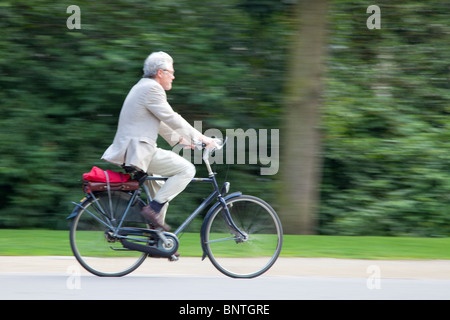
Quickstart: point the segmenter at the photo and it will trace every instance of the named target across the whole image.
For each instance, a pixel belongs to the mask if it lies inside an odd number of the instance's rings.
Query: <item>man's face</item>
[[[171,89],[172,87],[172,82],[175,78],[173,65],[169,65],[171,66],[167,69],[162,69],[158,70],[158,73],[156,79],[159,84],[167,91]]]

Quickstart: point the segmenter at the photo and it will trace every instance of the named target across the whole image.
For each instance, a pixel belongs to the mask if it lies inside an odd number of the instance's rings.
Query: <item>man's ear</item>
[[[159,77],[162,77],[163,76],[163,72],[165,72],[161,69],[158,69],[157,74],[155,74]]]

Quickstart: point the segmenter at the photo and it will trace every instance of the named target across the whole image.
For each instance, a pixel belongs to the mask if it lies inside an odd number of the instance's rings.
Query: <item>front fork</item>
[[[221,212],[224,219],[230,229],[230,232],[236,236],[235,242],[242,242],[246,241],[248,237],[246,233],[242,231],[237,227],[232,218],[228,207],[226,203],[229,199],[238,197],[243,194],[240,192],[236,192],[223,197],[220,196],[218,201],[213,205],[207,213],[204,219],[201,230],[201,243],[203,252],[202,261],[206,258],[207,254],[206,241],[206,233],[208,222],[212,216],[213,213],[220,208],[221,206],[223,210]]]
[[[236,243],[244,242],[248,239],[248,235],[237,227],[232,218],[230,213],[230,209],[226,203],[225,199],[222,197],[220,197],[219,200],[223,208],[221,212],[224,219],[230,229],[230,233],[234,234],[237,238],[235,239]]]

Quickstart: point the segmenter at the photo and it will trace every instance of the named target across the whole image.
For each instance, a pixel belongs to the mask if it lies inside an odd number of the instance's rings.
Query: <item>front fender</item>
[[[205,245],[206,239],[206,226],[207,222],[212,214],[221,203],[220,201],[217,201],[209,210],[205,216],[201,229],[200,237],[201,239],[201,244],[203,252],[202,259],[203,260],[205,259],[207,255],[206,244]],[[240,192],[235,192],[223,197],[224,201],[226,201],[229,199],[241,196],[243,194]]]
[[[86,197],[81,200],[77,203],[73,202],[71,203],[75,205],[75,207],[72,212],[66,219],[68,220],[73,218],[77,216],[80,210],[83,209],[84,205],[89,199],[91,197],[87,196],[89,197]]]

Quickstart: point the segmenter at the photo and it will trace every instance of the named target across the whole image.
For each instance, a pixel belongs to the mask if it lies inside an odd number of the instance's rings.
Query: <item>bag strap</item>
[[[112,206],[112,202],[110,186],[109,177],[108,172],[105,170],[104,172],[105,174],[107,186],[107,190],[108,194],[109,202],[110,209],[111,221],[115,221],[114,214]]]

